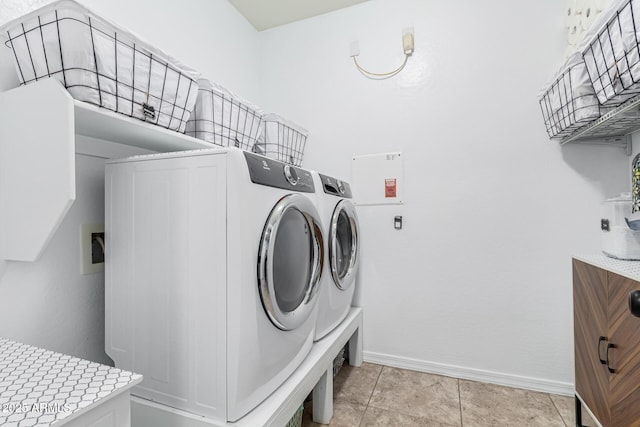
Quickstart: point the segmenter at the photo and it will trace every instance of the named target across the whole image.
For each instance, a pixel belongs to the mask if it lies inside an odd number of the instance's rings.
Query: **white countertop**
[[[142,375],[135,374],[115,368],[5,339],[0,338],[0,425],[10,427],[62,425],[103,402],[124,392],[142,381]]]
[[[595,255],[576,255],[574,258],[587,263],[604,269],[633,280],[640,281],[640,261],[628,261],[615,259],[601,254],[597,254]]]

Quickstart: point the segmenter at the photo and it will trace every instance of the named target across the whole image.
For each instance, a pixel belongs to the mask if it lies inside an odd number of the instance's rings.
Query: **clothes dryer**
[[[319,215],[315,206],[315,185],[309,171],[233,148],[140,156],[107,162],[106,171],[106,351],[118,367],[144,374],[144,381],[132,391],[139,397],[223,422],[239,420],[277,389],[304,360],[313,343],[317,310],[318,288],[324,249]]]
[[[352,193],[349,183],[316,172],[312,172],[317,190],[318,207],[323,224],[324,235],[326,240],[324,270],[321,278],[318,307],[318,318],[315,337],[316,341],[324,337],[339,325],[347,315],[351,306],[355,288],[355,281],[358,268],[359,246],[359,225],[355,207],[352,201]]]

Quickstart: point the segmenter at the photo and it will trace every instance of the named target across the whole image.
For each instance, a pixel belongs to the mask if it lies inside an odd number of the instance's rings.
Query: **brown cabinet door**
[[[599,342],[600,337],[609,338],[607,334],[607,276],[606,271],[574,259],[573,264],[574,327],[575,375],[576,391],[598,419],[604,427],[610,427],[610,414],[608,398],[609,386],[609,373],[606,367],[600,363],[600,357],[605,358],[607,342]]]
[[[609,366],[616,371],[610,375],[610,404],[612,425],[618,427],[640,427],[640,318],[633,316],[628,310],[628,296],[630,292],[640,289],[640,283],[613,273],[608,273],[608,308],[610,341],[615,347],[609,350]]]

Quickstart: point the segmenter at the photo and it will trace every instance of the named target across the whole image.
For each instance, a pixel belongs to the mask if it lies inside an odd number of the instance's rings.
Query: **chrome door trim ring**
[[[329,232],[329,263],[334,284],[341,290],[346,290],[353,285],[358,267],[359,237],[359,229],[358,220],[354,204],[346,198],[337,203],[332,215]],[[352,244],[348,270],[344,277],[340,277],[338,270],[336,255],[337,253],[337,224],[341,211],[346,214],[350,224]]]
[[[303,324],[310,315],[317,302],[318,286],[324,259],[323,254],[324,244],[318,211],[309,198],[299,194],[289,194],[280,199],[270,213],[262,233],[258,256],[258,286],[262,303],[269,318],[274,325],[282,330],[294,330]],[[283,312],[277,304],[273,274],[273,256],[277,231],[284,214],[291,209],[296,209],[303,215],[307,222],[312,241],[312,252],[310,262],[311,273],[309,282],[305,286],[305,294],[301,303],[295,310],[288,312]]]

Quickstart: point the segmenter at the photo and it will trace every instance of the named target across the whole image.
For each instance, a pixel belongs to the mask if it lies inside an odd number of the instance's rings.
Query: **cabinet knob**
[[[628,300],[629,304],[629,310],[631,314],[637,317],[640,317],[640,290],[635,290],[631,292],[630,292]]]

